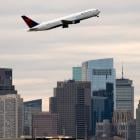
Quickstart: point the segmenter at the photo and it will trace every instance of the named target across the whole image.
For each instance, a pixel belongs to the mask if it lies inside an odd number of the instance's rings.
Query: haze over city
[[[124,77],[132,79],[134,81],[135,93],[135,106],[137,106],[138,101],[140,98],[139,94],[140,92],[140,72],[139,74],[140,66],[140,27],[139,29],[140,19],[139,15],[140,11],[140,1],[136,0],[129,0],[125,1],[117,0],[110,0],[106,1],[98,0],[91,1],[91,0],[74,1],[74,0],[69,1],[61,0],[57,1],[47,0],[38,1],[28,0],[21,1],[13,0],[6,0],[1,2],[0,9],[0,30],[1,34],[0,41],[0,67],[13,68],[14,83],[19,94],[26,100],[41,98],[45,100],[44,109],[48,110],[47,98],[53,95],[53,88],[56,87],[56,81],[71,79],[72,75],[72,66],[78,66],[86,60],[102,58],[114,58],[115,64],[114,66],[116,69],[118,79],[121,77],[122,62],[124,66]],[[53,19],[59,17],[68,15],[77,12],[90,8],[95,8],[100,9],[101,13],[99,18],[92,18],[81,22],[81,24],[75,25],[70,25],[70,28],[66,29],[58,28],[54,30],[42,32],[27,32],[27,28],[20,16],[26,14],[39,22]]]

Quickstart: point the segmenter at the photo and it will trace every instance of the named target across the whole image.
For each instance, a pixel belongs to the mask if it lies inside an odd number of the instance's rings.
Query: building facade
[[[82,138],[87,139],[90,129],[90,108],[91,100],[90,93],[91,89],[90,82],[79,81],[69,80],[70,81],[59,82],[58,81],[57,86],[54,90],[54,97],[50,98],[50,109],[51,113],[57,113],[59,116],[60,120],[60,124],[59,131],[60,129],[60,134],[68,136],[72,136],[74,138]]]
[[[0,138],[20,138],[18,137],[22,136],[23,132],[23,99],[19,96],[21,95],[15,94],[11,94],[7,95],[1,95],[0,98]]]
[[[110,121],[111,122],[113,114],[113,111],[116,107],[116,72],[113,65],[113,58],[105,58],[107,59],[102,59],[90,60],[82,63],[82,66],[76,69],[75,71],[76,71],[73,77],[77,77],[82,77],[82,81],[87,81],[91,82],[91,94],[92,98],[91,109],[91,135],[95,135],[96,126],[96,122],[101,122],[105,119],[109,119]],[[81,72],[80,72],[82,69],[82,75]],[[74,78],[76,79],[78,78]],[[107,106],[109,107],[106,107]]]
[[[109,120],[103,120],[102,122],[96,123],[96,140],[112,140],[112,125]]]
[[[42,112],[42,100],[40,99],[36,99],[38,100],[35,100],[24,102],[24,135],[32,136],[32,116],[34,113],[38,113]]]
[[[113,110],[114,105],[113,96],[113,84],[111,83],[106,83],[106,90],[104,90],[94,91],[93,93],[91,107],[92,123],[91,122],[92,126],[92,133],[90,134],[95,135],[96,127],[96,123],[101,122],[103,122],[103,120],[110,120],[108,121],[112,122],[113,113],[114,109]]]
[[[82,67],[73,67],[72,70],[73,80],[78,81],[82,81]]]
[[[131,113],[134,118],[134,92],[133,81],[128,79],[124,79],[123,77],[120,79],[116,79],[116,110],[125,110],[131,112]]]
[[[113,64],[113,58],[108,58],[104,59],[100,59],[87,61],[82,63],[82,80],[86,81],[90,81],[91,83],[91,94],[92,96],[94,91],[102,90],[106,90],[106,83],[112,83],[113,85],[114,102],[114,106],[115,105],[115,101],[116,88],[115,84],[116,74]]]
[[[12,83],[12,69],[4,68],[0,68],[0,95],[13,94],[17,94],[17,90],[16,92],[14,85]]]
[[[116,110],[118,111],[114,111],[112,123],[113,123],[114,131],[115,135],[119,136],[125,139],[126,140],[135,140],[136,134],[136,124],[135,120],[134,120],[132,115],[130,111],[124,110]]]
[[[53,113],[46,112],[43,112],[39,113],[33,114],[33,118],[32,133],[34,138],[39,137],[48,137],[46,136],[51,137],[49,136],[54,137],[59,136],[59,126],[58,128],[59,124],[58,125],[59,121],[59,116],[57,114]]]
[[[140,140],[140,100],[137,108],[136,111],[136,140]]]

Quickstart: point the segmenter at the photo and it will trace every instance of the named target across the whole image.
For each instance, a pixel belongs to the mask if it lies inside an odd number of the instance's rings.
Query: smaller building
[[[33,100],[24,102],[24,136],[32,136],[32,116],[35,112],[36,113],[42,112],[42,100],[40,99],[36,99],[38,100]]]
[[[114,136],[113,139],[114,140],[126,140],[123,138],[118,136]]]
[[[46,137],[50,136],[54,137],[59,135],[58,124],[59,126],[58,122],[59,118],[58,114],[46,112],[40,112],[42,113],[37,113],[33,115],[32,120],[33,122],[32,127],[32,131],[33,137]]]
[[[109,120],[103,120],[103,122],[96,123],[96,140],[112,140],[112,136],[111,138],[112,134],[112,126]]]
[[[136,140],[140,140],[140,100],[137,108],[136,111]]]
[[[1,95],[0,98],[0,139],[5,138],[3,139],[13,138],[15,138],[13,139],[18,138],[23,135],[23,129],[22,131],[23,125],[22,127],[23,113],[23,99],[19,96],[21,95],[15,94],[10,94],[6,95]]]
[[[135,135],[136,131],[136,123],[134,119],[133,118],[131,111],[122,110],[118,111],[120,110],[116,111],[115,111],[113,115],[113,121],[112,119],[114,129],[114,133],[118,136],[119,136],[125,139],[126,140],[135,140],[136,134]]]
[[[78,81],[82,81],[82,67],[73,67],[72,70],[72,74],[73,80]]]

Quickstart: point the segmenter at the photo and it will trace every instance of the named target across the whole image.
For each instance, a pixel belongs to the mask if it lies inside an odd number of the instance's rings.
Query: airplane
[[[99,17],[99,15],[100,11],[97,9],[91,9],[87,10],[77,13],[64,17],[56,19],[51,21],[39,23],[26,16],[25,15],[21,16],[29,28],[28,32],[29,31],[41,31],[53,29],[57,27],[63,26],[61,27],[64,28],[68,28],[70,24],[76,24],[80,23],[81,20],[87,19],[93,17]]]

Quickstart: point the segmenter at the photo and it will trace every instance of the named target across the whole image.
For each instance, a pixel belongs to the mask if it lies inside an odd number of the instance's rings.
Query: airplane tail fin
[[[24,16],[21,16],[29,28],[31,28],[38,25],[40,23],[38,23],[35,21],[34,21],[26,16],[22,15]]]

